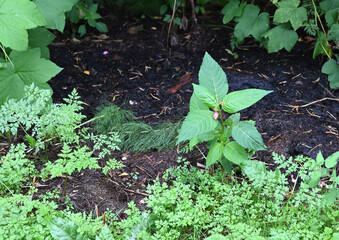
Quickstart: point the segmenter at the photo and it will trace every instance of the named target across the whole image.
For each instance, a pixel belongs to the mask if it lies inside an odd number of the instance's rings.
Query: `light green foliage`
[[[29,86],[33,83],[37,86],[42,89],[51,89],[47,82],[49,80],[61,71],[61,68],[60,68],[52,62],[41,57],[41,53],[39,48],[34,48],[36,49],[31,49],[25,52],[20,52],[12,51],[9,57],[13,63],[7,62],[6,68],[0,69],[0,105],[4,103],[8,98],[12,98],[19,99],[23,97],[24,86]]]
[[[114,158],[113,159],[109,159],[106,163],[106,166],[102,168],[103,173],[104,173],[106,176],[109,170],[114,170],[116,169],[125,167],[125,165],[118,161]]]
[[[300,0],[286,0],[277,3],[278,7],[274,15],[274,21],[280,23],[285,23],[290,22],[294,30],[297,30],[307,19],[307,10],[303,7],[298,7],[300,4]]]
[[[73,5],[77,3],[80,0],[57,0],[59,1],[51,0],[34,0],[34,2],[45,18],[47,22],[46,26],[47,28],[60,30],[58,31],[63,32],[66,18],[65,17],[65,12],[69,11],[72,9]]]
[[[122,141],[119,138],[118,134],[114,132],[111,132],[106,135],[104,134],[95,135],[92,133],[86,136],[85,135],[85,139],[90,140],[94,142],[93,150],[96,151],[96,150],[100,150],[99,156],[97,156],[101,159],[107,157],[111,154],[111,152],[116,150],[120,150],[117,144]]]
[[[27,136],[36,141],[35,148],[38,150],[45,147],[45,140],[51,140],[56,137],[61,141],[66,143],[79,142],[79,137],[75,129],[85,116],[78,112],[83,108],[80,105],[79,97],[75,90],[70,94],[68,99],[64,99],[67,104],[51,104],[50,101],[51,91],[47,90],[42,90],[32,85],[25,88],[25,96],[19,101],[12,99],[6,102],[1,106],[0,117],[0,133],[6,133],[10,135],[16,136],[19,128],[25,131]]]
[[[268,39],[268,44],[267,48],[269,53],[276,52],[284,48],[288,51],[292,51],[291,50],[297,41],[298,40],[298,36],[296,32],[290,29],[288,24],[281,24],[266,32],[263,36]]]
[[[89,151],[88,147],[86,146],[81,147],[73,151],[69,146],[65,144],[60,154],[58,159],[53,163],[49,161],[43,171],[43,175],[52,175],[49,177],[54,178],[60,176],[64,174],[70,175],[77,170],[79,172],[84,169],[88,168],[90,169],[101,168],[97,163],[98,158],[91,157],[93,151]]]
[[[193,85],[194,91],[190,103],[190,111],[186,117],[181,128],[177,142],[179,143],[183,141],[190,140],[190,149],[200,142],[207,141],[210,149],[207,155],[206,162],[206,168],[217,162],[221,162],[226,171],[230,173],[232,166],[230,162],[237,164],[244,163],[248,168],[254,164],[248,165],[246,161],[251,157],[246,151],[246,149],[255,150],[262,150],[266,149],[260,134],[252,123],[245,121],[240,121],[240,114],[238,112],[254,104],[273,91],[268,91],[257,89],[249,89],[227,93],[228,89],[227,77],[221,68],[211,57],[208,53],[206,53],[199,73],[199,85]],[[232,115],[227,119],[223,119],[223,110],[228,113],[237,113]],[[232,143],[232,139],[236,141],[236,143]]]
[[[235,20],[238,22],[234,30],[234,34],[238,41],[238,42],[242,42],[243,41],[245,37],[247,37],[251,35],[258,41],[262,41],[262,34],[266,32],[268,30],[269,24],[269,14],[267,13],[262,13],[259,15],[260,10],[258,6],[250,4],[249,4],[244,7],[241,17],[240,17]]]
[[[86,238],[79,233],[77,232],[77,228],[78,228],[73,222],[65,219],[59,218],[54,218],[52,219],[51,219],[48,225],[48,227],[53,238],[58,240],[65,239],[69,240],[73,239],[80,240],[85,240]]]
[[[334,237],[339,226],[337,219],[339,212],[335,204],[324,206],[322,202],[323,197],[320,193],[320,188],[310,188],[302,182],[298,192],[294,192],[294,189],[290,189],[287,179],[304,165],[312,166],[312,160],[301,156],[287,160],[280,156],[274,154],[274,159],[281,164],[275,171],[269,171],[262,173],[260,177],[251,179],[250,183],[246,180],[235,180],[229,183],[225,183],[222,171],[218,171],[213,175],[193,168],[189,170],[185,168],[170,169],[165,173],[163,181],[158,181],[147,189],[150,196],[146,201],[149,209],[142,213],[132,204],[128,205],[131,209],[127,213],[129,217],[116,225],[116,231],[123,234],[115,234],[116,239],[128,239],[135,227],[140,224],[144,227],[139,229],[138,236],[146,236],[150,239],[164,240],[169,239],[278,239],[330,239]],[[303,180],[307,177],[309,170],[304,166],[299,177]],[[166,184],[171,180],[171,185]],[[146,215],[148,220],[144,220]],[[134,239],[138,239],[134,234]]]
[[[37,172],[34,165],[32,161],[26,158],[25,153],[26,147],[23,143],[18,145],[12,145],[10,149],[7,154],[0,159],[1,164],[0,165],[0,195],[5,195],[10,193],[12,194],[21,192],[21,187],[25,184],[29,183]]]
[[[322,69],[322,73],[328,74],[328,79],[330,83],[330,87],[334,89],[337,88],[339,88],[339,66],[337,62],[333,59],[329,59],[323,66]]]
[[[0,0],[0,43],[7,47],[17,51],[23,51],[27,50],[28,44],[28,38],[27,29],[31,29],[39,26],[43,26],[47,23],[44,18],[40,12],[32,2],[27,0]]]
[[[212,57],[207,53],[206,52],[199,72],[199,85],[209,90],[209,91],[213,96],[216,100],[217,103],[220,103],[227,93],[228,91],[228,85],[227,78],[223,70],[222,69]]]

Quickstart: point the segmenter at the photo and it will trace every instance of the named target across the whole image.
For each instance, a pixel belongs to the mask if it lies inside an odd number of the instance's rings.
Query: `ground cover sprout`
[[[177,142],[178,143],[188,140],[191,148],[201,142],[208,142],[209,151],[206,160],[206,168],[219,161],[225,170],[231,174],[232,163],[240,165],[243,169],[250,168],[260,171],[265,168],[263,163],[249,161],[254,151],[266,149],[260,134],[255,127],[253,121],[241,121],[239,112],[257,102],[272,91],[256,89],[247,89],[228,93],[228,84],[226,75],[222,69],[208,53],[206,53],[203,60],[199,73],[199,85],[193,84],[194,91],[190,101],[190,110],[182,125]],[[225,119],[225,113],[229,115]]]

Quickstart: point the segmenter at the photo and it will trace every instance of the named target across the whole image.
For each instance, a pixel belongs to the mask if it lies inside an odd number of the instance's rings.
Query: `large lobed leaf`
[[[225,96],[222,102],[222,106],[223,110],[229,113],[235,113],[249,107],[257,102],[272,91],[268,91],[259,89],[244,89],[246,90],[235,91],[230,93]]]
[[[262,35],[266,32],[267,32],[269,25],[269,14],[267,13],[262,13],[259,15],[260,10],[258,6],[250,4],[246,5],[240,18],[238,18],[238,23],[235,28],[234,30],[234,34],[236,38],[237,38],[239,42],[243,41],[244,38],[250,36],[248,35],[252,35],[256,40],[261,41],[262,39]]]
[[[79,0],[34,0],[34,2],[38,8],[44,16],[47,21],[47,23],[46,27],[59,30],[61,32],[63,32],[65,25],[65,13],[71,10],[72,8]]]
[[[45,89],[51,89],[47,82],[49,80],[61,71],[62,69],[52,62],[46,59],[40,58],[40,51],[39,47],[34,49],[31,49],[25,52],[20,52],[12,51],[9,57],[12,61],[14,67],[9,63],[7,63],[7,68],[0,69],[0,105],[8,98],[13,98],[20,99],[23,94],[25,85],[31,85],[34,81],[34,84],[40,88]]]
[[[268,38],[268,46],[267,44],[268,53],[276,52],[284,48],[288,51],[292,51],[291,50],[296,43],[298,39],[298,36],[296,32],[290,29],[288,24],[281,24],[266,32],[263,36],[267,38]]]
[[[300,0],[286,0],[278,3],[279,8],[276,11],[274,15],[274,21],[280,23],[285,23],[290,22],[294,30],[297,30],[306,20],[307,22],[307,10],[303,7],[298,7],[300,4]]]
[[[27,0],[0,0],[0,42],[5,46],[17,51],[23,51],[27,50],[28,44],[28,38],[27,29],[31,29],[36,27],[45,25],[46,21],[40,12],[33,3]]]
[[[339,66],[335,60],[334,59],[330,59],[323,65],[322,69],[322,73],[328,74],[328,80],[330,83],[330,87],[333,89],[339,88]]]
[[[230,0],[224,7],[222,10],[222,14],[224,14],[223,21],[224,24],[226,24],[231,21],[234,17],[238,17],[242,15],[242,13],[243,9],[246,4],[246,2],[244,5],[244,3],[240,5],[240,1],[238,0]]]
[[[29,42],[29,47],[31,48],[35,48],[39,47],[41,51],[41,56],[46,59],[49,59],[50,53],[49,55],[49,50],[47,46],[55,39],[55,35],[45,28],[43,27],[39,27],[32,29],[28,30]]]
[[[330,26],[335,23],[337,22],[339,15],[339,1],[337,0],[324,0],[326,1],[321,1],[319,5],[320,5],[321,9],[326,13],[325,16],[326,21],[328,26]]]
[[[209,132],[215,129],[218,123],[218,121],[213,119],[213,112],[212,112],[208,110],[196,110],[198,111],[189,112],[187,116],[184,121],[180,131],[179,136],[177,143],[179,143],[183,141],[188,140],[201,134]]]
[[[240,121],[239,123],[233,125],[232,128],[232,136],[237,143],[238,143],[245,148],[253,150],[263,150],[267,149],[263,142],[261,135],[253,125],[249,123],[244,121]]]
[[[219,102],[220,102],[227,93],[228,91],[228,85],[226,75],[222,69],[214,59],[206,52],[199,73],[199,84],[204,87],[208,89],[215,97],[218,103]]]

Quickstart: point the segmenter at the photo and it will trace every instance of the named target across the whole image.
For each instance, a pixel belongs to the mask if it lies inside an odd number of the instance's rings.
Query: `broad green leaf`
[[[238,164],[238,165],[244,161],[248,160],[247,154],[244,148],[236,142],[234,141],[233,141],[229,143],[223,148],[223,153],[224,157],[234,164]]]
[[[199,99],[200,100],[210,108],[215,108],[218,104],[217,100],[216,100],[215,96],[212,95],[208,89],[204,87],[199,85],[193,84],[194,91],[195,97],[196,95]]]
[[[318,153],[316,158],[316,162],[318,166],[322,166],[323,165],[325,160],[324,159],[323,155],[322,154],[320,150],[319,153]]]
[[[330,27],[332,28],[328,31],[328,40],[332,40],[339,41],[339,24],[334,24]]]
[[[290,29],[288,24],[281,24],[266,32],[263,36],[269,39],[267,49],[268,47],[268,53],[276,52],[284,48],[288,51],[290,51],[296,43],[298,39],[298,36],[296,32]]]
[[[318,185],[320,181],[321,175],[322,175],[321,171],[317,170],[312,172],[311,172],[309,181],[307,182],[309,183],[307,183],[310,188],[312,188]]]
[[[201,134],[209,132],[215,129],[218,123],[218,121],[213,119],[213,112],[212,112],[208,110],[196,110],[198,111],[189,112],[187,116],[184,121],[179,134],[179,138],[177,142],[178,143],[182,142],[183,141],[188,140]]]
[[[301,4],[299,0],[286,0],[276,3],[278,4],[278,8],[275,13],[274,16],[274,22],[281,23],[285,23],[290,22],[294,30],[297,30],[306,20],[307,22],[307,10],[303,7],[297,7]]]
[[[28,44],[28,38],[27,29],[31,29],[36,27],[45,25],[46,21],[40,12],[33,3],[27,0],[0,0],[0,42],[3,46],[8,47],[14,50],[19,51],[23,51],[27,50]]]
[[[220,143],[216,143],[216,144],[212,146],[207,155],[206,160],[206,168],[207,168],[213,164],[219,161],[220,161],[221,157],[223,153],[223,150],[224,146]]]
[[[322,69],[322,73],[328,74],[328,80],[330,84],[330,87],[333,89],[339,88],[339,66],[335,60],[334,59],[330,59],[323,65]]]
[[[222,69],[214,59],[206,52],[199,73],[199,84],[204,87],[208,89],[213,95],[215,95],[217,102],[219,102],[220,103],[224,96],[227,94],[228,90],[228,85],[226,75]]]
[[[200,144],[200,139],[198,137],[194,137],[190,139],[189,143],[189,147],[191,151],[193,150],[194,146],[196,146],[199,142]]]
[[[222,109],[227,112],[230,113],[235,113],[249,107],[257,102],[263,98],[263,97],[272,92],[273,91],[269,91],[258,89],[244,89],[246,90],[235,91],[230,93],[226,95],[222,101]]]
[[[326,21],[328,26],[330,26],[337,22],[339,13],[339,1],[337,0],[327,0],[320,2],[320,4],[319,4],[322,9],[326,13],[325,16]]]
[[[0,101],[1,105],[7,98],[13,98],[20,99],[23,95],[23,91],[25,86],[33,83],[40,88],[45,89],[51,89],[47,82],[49,80],[61,71],[62,69],[60,68],[52,62],[46,59],[40,58],[40,52],[39,48],[34,48],[36,49],[31,49],[25,52],[20,52],[12,51],[9,57],[12,61],[14,65],[14,69],[10,63],[7,63],[7,69],[0,69]]]
[[[230,117],[223,122],[226,124],[226,125],[231,127],[234,124],[238,123],[240,120],[240,113],[238,113],[230,115]]]
[[[234,30],[234,34],[237,39],[239,42],[243,41],[245,37],[252,35],[256,40],[261,41],[263,33],[267,32],[269,25],[269,14],[267,13],[262,13],[259,15],[260,10],[258,6],[250,4],[247,4],[244,9],[242,16],[238,18],[238,23],[235,28]]]
[[[255,161],[251,160],[246,160],[240,164],[242,172],[247,175],[247,177],[251,180],[258,179],[258,178],[260,179],[262,175],[266,173],[266,167],[264,162]]]
[[[53,218],[48,225],[49,230],[51,234],[54,239],[63,240],[83,240],[87,239],[79,233],[77,231],[78,226],[73,222],[72,221],[60,218]]]
[[[232,162],[231,162],[224,157],[222,157],[221,160],[221,164],[227,174],[228,173],[230,176],[232,173]]]
[[[325,163],[325,167],[327,168],[331,168],[335,167],[339,159],[339,151],[337,151],[337,152],[326,158]]]
[[[262,138],[260,134],[257,130],[256,127],[247,122],[241,121],[240,122],[232,126],[232,136],[236,142],[240,144],[242,146],[248,149],[255,150],[263,150],[267,149],[263,142]]]
[[[34,0],[34,2],[43,15],[47,21],[47,28],[60,30],[58,31],[63,32],[65,25],[65,13],[71,10],[72,8],[79,0]]]
[[[231,21],[234,17],[238,17],[241,16],[243,9],[246,4],[246,3],[239,6],[240,2],[239,0],[230,0],[229,3],[228,3],[224,6],[222,10],[222,14],[224,15],[223,20],[223,24],[226,24]]]
[[[213,140],[216,136],[215,132],[214,131],[216,130],[212,131],[202,134],[198,135],[198,138],[202,141],[209,141]]]
[[[189,106],[191,113],[192,111],[201,110],[207,110],[210,108],[202,102],[196,95],[194,92],[193,95],[191,97]]]
[[[328,42],[324,33],[320,31],[317,35],[317,40],[314,48],[313,55],[313,59],[315,59],[317,55],[321,54],[322,55],[327,55],[332,56],[332,51],[330,47],[329,46]]]
[[[39,47],[41,50],[41,57],[46,58],[44,59],[49,59],[50,53],[49,55],[49,50],[47,46],[55,39],[55,35],[49,31],[45,28],[41,27],[39,27],[32,29],[28,30],[29,46],[31,48],[35,48]]]
[[[336,201],[339,197],[339,190],[335,188],[333,188],[331,189],[323,195],[323,200],[324,198],[325,203],[330,204],[332,204],[336,202]]]

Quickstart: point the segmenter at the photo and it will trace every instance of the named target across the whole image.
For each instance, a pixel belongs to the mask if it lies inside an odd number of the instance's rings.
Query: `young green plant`
[[[266,149],[260,134],[255,127],[252,121],[240,121],[240,111],[252,105],[257,102],[272,91],[256,89],[247,89],[228,93],[228,83],[226,75],[222,69],[210,55],[206,52],[199,73],[199,85],[193,84],[194,91],[190,101],[190,111],[183,123],[179,135],[178,143],[188,140],[191,148],[201,142],[207,141],[210,149],[206,158],[206,168],[217,162],[221,162],[222,165],[227,172],[231,174],[232,163],[240,165],[244,170],[247,166],[260,171],[266,168],[260,163],[249,160],[253,151],[262,150]],[[229,117],[225,118],[225,113],[229,113]]]

